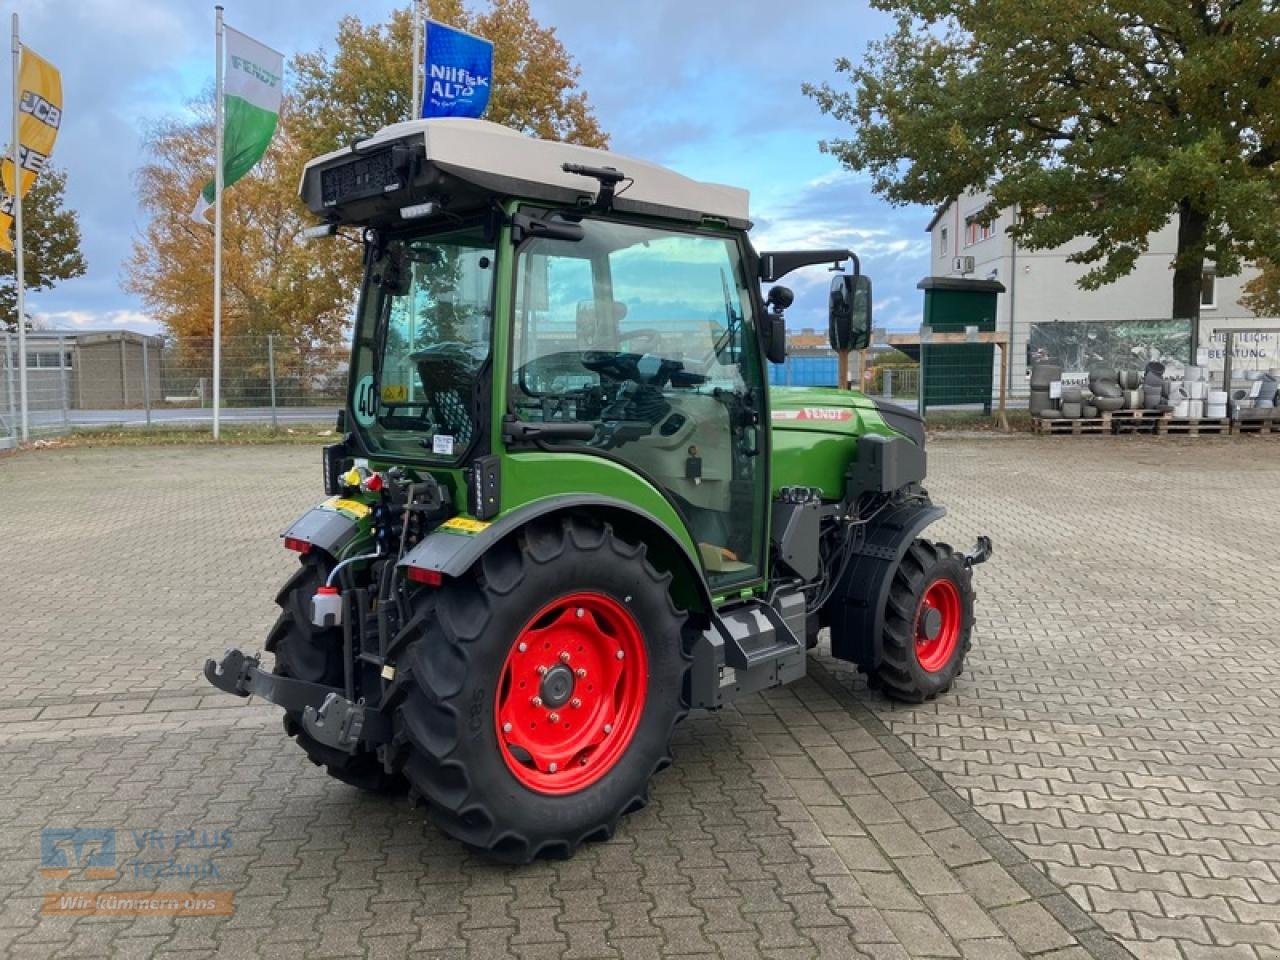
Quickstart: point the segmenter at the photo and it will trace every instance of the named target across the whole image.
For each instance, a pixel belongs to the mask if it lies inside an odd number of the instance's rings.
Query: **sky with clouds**
[[[928,269],[928,210],[892,207],[872,195],[865,178],[848,172],[817,148],[819,141],[845,132],[799,92],[802,82],[832,80],[836,56],[861,57],[868,42],[890,30],[889,18],[861,3],[760,0],[647,0],[643,4],[574,0],[530,0],[535,17],[555,29],[582,69],[581,81],[616,151],[667,164],[691,176],[743,186],[751,190],[756,248],[848,247],[860,253],[864,270],[875,278],[876,325],[918,326],[921,296],[914,286]],[[139,299],[120,290],[122,263],[145,216],[137,205],[133,173],[141,161],[141,142],[150,124],[179,110],[213,80],[213,4],[182,0],[27,0],[18,5],[24,41],[63,71],[65,117],[53,160],[68,171],[68,203],[80,212],[88,274],[30,298],[30,308],[46,326],[156,330]],[[352,12],[368,22],[386,15],[393,3],[274,0],[270,3],[224,0],[226,22],[288,54],[332,44],[338,18]],[[826,275],[818,267],[788,277],[798,296],[789,318],[793,327],[824,324]]]

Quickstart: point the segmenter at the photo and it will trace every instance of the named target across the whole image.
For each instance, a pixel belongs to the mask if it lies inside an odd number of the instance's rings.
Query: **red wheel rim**
[[[915,619],[915,645],[917,660],[924,671],[931,673],[939,672],[949,663],[959,641],[962,618],[962,604],[959,590],[951,580],[939,579],[930,584],[920,602]]]
[[[540,793],[556,795],[579,791],[605,776],[625,753],[643,714],[648,682],[647,655],[641,631],[628,608],[603,593],[580,592],[557,599],[539,610],[518,634],[503,666],[494,708],[499,745],[508,768],[523,785]]]

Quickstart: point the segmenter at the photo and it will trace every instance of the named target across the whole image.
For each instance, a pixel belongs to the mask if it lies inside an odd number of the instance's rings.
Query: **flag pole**
[[[215,176],[214,265],[213,338],[213,382],[212,386],[213,408],[212,434],[214,439],[218,439],[220,435],[221,324],[222,298],[222,196],[224,184],[223,163],[224,131],[223,74],[223,6],[218,4],[215,8],[216,18],[215,120],[215,143],[216,147]]]
[[[18,12],[12,14],[13,92],[12,148],[13,181],[13,199],[15,236],[14,249],[16,273],[16,304],[18,335],[20,410],[20,440],[25,443],[29,438],[28,379],[25,327],[25,310],[22,196],[20,153],[20,71],[21,49]]]
[[[426,52],[426,23],[430,16],[430,0],[414,0],[413,8],[414,52],[412,101],[408,120],[420,119],[423,98],[425,94],[426,77],[424,63]]]

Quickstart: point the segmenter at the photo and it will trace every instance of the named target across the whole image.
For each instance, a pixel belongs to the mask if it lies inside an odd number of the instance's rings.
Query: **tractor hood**
[[[777,388],[771,388],[772,484],[775,491],[788,486],[819,487],[827,498],[835,499],[843,495],[847,468],[856,459],[858,438],[864,434],[901,435],[924,447],[924,422],[912,411],[889,402],[872,399],[860,393],[826,388]]]

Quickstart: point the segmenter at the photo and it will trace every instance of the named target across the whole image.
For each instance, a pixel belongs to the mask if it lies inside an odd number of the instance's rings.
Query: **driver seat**
[[[578,302],[576,317],[577,341],[580,349],[587,350],[616,351],[620,349],[619,333],[621,324],[628,312],[626,304],[618,301],[607,301],[585,300]]]

